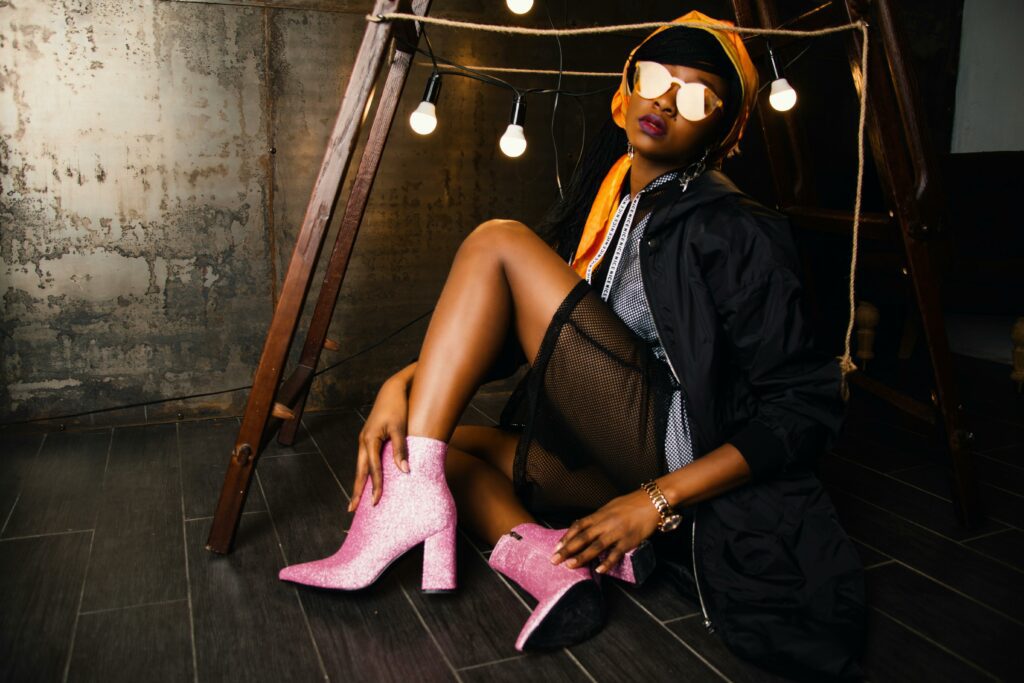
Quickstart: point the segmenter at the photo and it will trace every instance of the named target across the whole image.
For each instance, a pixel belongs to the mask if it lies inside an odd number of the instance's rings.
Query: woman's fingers
[[[558,545],[551,561],[556,564],[565,560],[570,567],[578,566],[594,558],[605,546],[601,539],[602,535],[592,519],[588,517],[574,522]],[[596,545],[599,549],[591,553],[591,549]]]
[[[621,547],[621,543],[614,546],[608,551],[606,556],[602,561],[594,570],[598,573],[604,573],[616,567],[623,558],[626,552]]]
[[[382,438],[375,436],[369,436],[366,443],[367,459],[371,483],[372,483],[373,495],[372,502],[375,506],[379,501],[382,494],[382,481],[381,450]]]
[[[401,471],[409,474],[408,456],[405,429],[401,426],[395,426],[390,431],[390,439],[392,444],[395,463],[396,467]]]
[[[368,472],[366,464],[366,456],[364,447],[360,444],[357,460],[357,464],[353,487],[353,491],[348,508],[349,513],[353,511],[357,508],[366,482]]]

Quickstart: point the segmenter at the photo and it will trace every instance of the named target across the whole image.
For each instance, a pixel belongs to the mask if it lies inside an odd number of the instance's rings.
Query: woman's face
[[[717,108],[708,116],[701,121],[691,122],[677,112],[676,95],[679,85],[674,82],[665,93],[653,99],[642,98],[634,89],[631,95],[626,115],[626,134],[637,155],[659,164],[684,165],[702,153],[718,132],[723,111],[727,105]],[[722,77],[696,68],[665,64],[672,76],[686,82],[702,82],[724,101],[728,92],[727,83]]]

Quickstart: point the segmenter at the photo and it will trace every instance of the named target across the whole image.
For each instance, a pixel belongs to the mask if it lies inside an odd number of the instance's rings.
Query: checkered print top
[[[671,172],[657,178],[631,198],[628,194],[623,198],[614,217],[605,240],[587,271],[588,282],[592,279],[594,266],[614,244],[614,249],[601,293],[602,298],[634,333],[651,345],[656,356],[668,365],[667,356],[660,342],[642,283],[639,254],[639,246],[659,195],[666,184],[679,179],[679,172]],[[667,469],[673,471],[693,462],[693,447],[685,400],[672,370],[673,384],[677,387],[672,396],[665,437],[665,457]]]

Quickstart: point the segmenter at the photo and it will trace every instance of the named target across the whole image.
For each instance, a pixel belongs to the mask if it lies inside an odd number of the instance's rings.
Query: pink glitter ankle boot
[[[381,500],[374,507],[369,486],[364,490],[345,541],[336,553],[321,560],[286,567],[279,572],[279,579],[321,588],[355,590],[371,586],[389,565],[414,546],[423,543],[422,591],[442,593],[456,588],[456,513],[454,501],[446,484],[444,469],[447,443],[432,438],[409,436],[407,442],[409,473],[401,472],[394,463],[392,442],[386,442],[381,455],[383,476]]]
[[[519,634],[514,647],[520,651],[551,649],[576,644],[592,636],[603,626],[605,619],[603,599],[600,588],[589,567],[569,568],[565,564],[553,565],[550,560],[557,543],[565,531],[548,529],[535,524],[521,524],[500,539],[492,551],[489,561],[490,566],[514,581],[537,599],[538,603]]]

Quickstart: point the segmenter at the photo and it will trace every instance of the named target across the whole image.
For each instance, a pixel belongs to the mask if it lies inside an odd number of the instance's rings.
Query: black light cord
[[[115,411],[148,406],[177,401],[196,399],[232,393],[252,388],[252,384],[232,388],[152,400],[75,413],[43,417],[0,423],[0,427],[6,427],[48,421],[64,420]],[[348,362],[380,346],[434,312],[434,307],[424,313],[411,320],[372,344],[338,361],[315,372],[312,377],[316,377],[335,369]]]
[[[560,173],[559,153],[555,129],[555,124],[560,98],[562,83],[564,65],[562,45],[559,37],[556,33],[555,38],[558,51],[558,73],[557,77],[555,98],[553,103],[549,129],[551,141],[553,149],[555,176],[556,184],[560,199],[564,199],[564,193]],[[545,11],[551,28],[556,29],[549,9],[547,3],[545,3]]]

